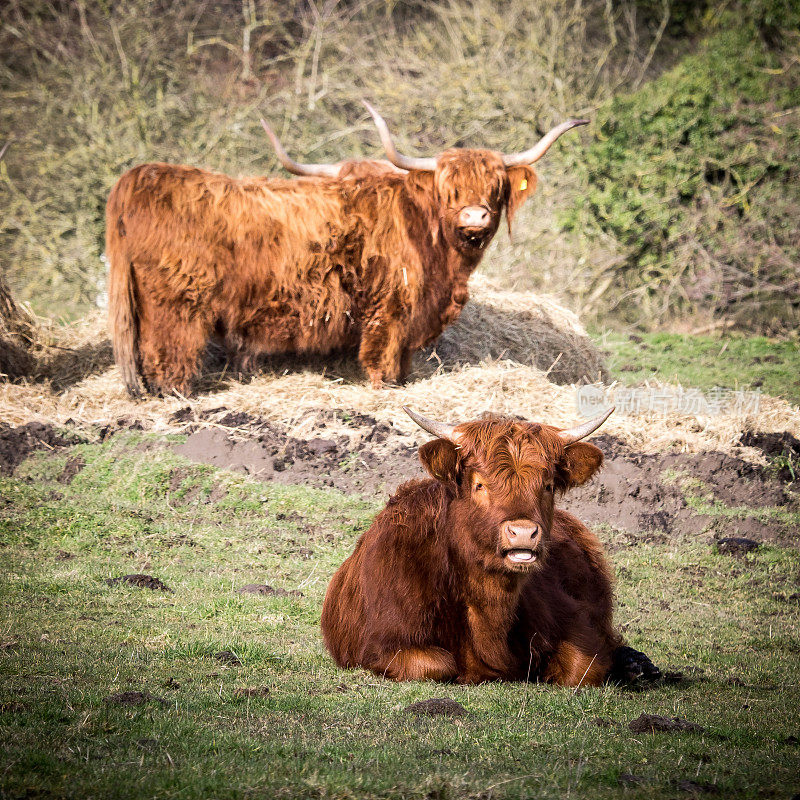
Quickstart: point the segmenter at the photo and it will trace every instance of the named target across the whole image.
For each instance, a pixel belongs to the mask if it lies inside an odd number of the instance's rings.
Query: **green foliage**
[[[497,683],[471,687],[418,683],[395,684],[363,671],[338,670],[323,649],[318,625],[321,603],[328,580],[378,506],[336,492],[267,485],[243,476],[193,465],[158,447],[155,437],[116,436],[109,442],[36,455],[11,478],[0,478],[0,669],[0,794],[7,796],[166,798],[478,798],[673,798],[682,781],[712,787],[720,797],[788,796],[796,787],[800,605],[793,599],[800,562],[796,549],[765,547],[741,560],[720,555],[693,539],[616,549],[618,620],[631,644],[647,651],[658,664],[685,672],[685,680],[637,694],[609,687],[578,692],[534,685]],[[644,712],[683,717],[706,727],[703,733],[633,734],[625,724]],[[417,718],[402,711],[413,702],[443,695],[459,701],[469,713],[460,719]],[[104,583],[105,578],[133,572],[153,573],[174,590],[173,594]],[[240,595],[235,589],[253,581],[303,591],[302,598]],[[80,455],[86,465],[69,485],[57,481],[67,457]],[[109,697],[134,690],[151,694],[139,705],[116,705]],[[313,540],[310,560],[298,558],[299,536]],[[223,649],[235,653],[240,666],[219,659]]]
[[[621,313],[630,320],[661,324],[681,310],[707,309],[731,313],[742,325],[781,330],[800,322],[799,282],[800,244],[796,234],[796,221],[800,213],[800,168],[796,157],[800,144],[800,83],[797,78],[798,35],[788,31],[785,48],[771,51],[759,34],[759,27],[746,16],[734,25],[726,14],[715,31],[673,68],[635,93],[618,96],[599,113],[596,139],[586,151],[584,166],[588,190],[577,211],[564,216],[568,230],[583,225],[588,216],[624,246],[626,255],[615,294]],[[787,19],[765,8],[766,16]]]

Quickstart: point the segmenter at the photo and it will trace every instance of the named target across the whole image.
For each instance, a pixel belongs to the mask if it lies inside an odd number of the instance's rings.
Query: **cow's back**
[[[151,162],[131,169],[119,179],[108,200],[108,226],[127,241],[127,255],[141,273],[154,272],[171,287],[177,298],[206,290],[223,291],[232,299],[239,288],[297,291],[315,267],[307,255],[309,242],[324,241],[341,215],[341,203],[331,182],[321,181],[250,178],[239,179],[192,167]]]
[[[364,626],[364,600],[360,580],[363,558],[364,534],[359,540],[353,553],[345,560],[331,579],[324,599],[321,620],[321,627],[325,644],[339,666],[346,667],[355,667],[358,663],[359,644]]]

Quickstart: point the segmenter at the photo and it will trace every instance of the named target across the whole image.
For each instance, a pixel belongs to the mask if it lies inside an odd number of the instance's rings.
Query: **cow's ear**
[[[517,211],[527,197],[535,192],[538,179],[536,173],[532,167],[525,165],[507,168],[507,173],[509,180],[509,196],[506,213],[509,236],[511,236],[512,226],[512,221]]]
[[[584,442],[577,442],[566,447],[564,455],[558,465],[556,472],[556,482],[560,491],[565,491],[570,488],[584,484],[599,470],[603,462],[603,453],[597,446]]]
[[[458,474],[458,452],[456,446],[450,441],[443,439],[436,439],[423,445],[419,451],[419,459],[427,471],[432,477],[441,482],[447,482],[456,481]]]

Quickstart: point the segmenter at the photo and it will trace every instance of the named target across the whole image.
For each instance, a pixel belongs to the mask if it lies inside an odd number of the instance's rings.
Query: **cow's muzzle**
[[[459,234],[463,242],[471,247],[482,248],[488,243],[492,233],[492,216],[488,208],[481,206],[468,206],[459,211],[456,224]]]
[[[544,553],[542,529],[539,525],[529,520],[520,519],[502,523],[500,534],[500,551],[506,566],[516,571],[529,571],[540,561]]]

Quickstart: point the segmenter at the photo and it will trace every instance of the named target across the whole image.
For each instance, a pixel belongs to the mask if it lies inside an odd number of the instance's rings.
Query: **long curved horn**
[[[526,151],[520,153],[508,155],[503,155],[503,162],[506,167],[532,164],[539,160],[547,151],[550,147],[562,134],[575,127],[588,124],[590,120],[584,119],[570,120],[555,127],[544,136],[540,140],[535,146]]]
[[[601,426],[615,410],[615,407],[611,407],[608,411],[574,428],[562,430],[559,433],[560,438],[567,444],[572,444],[586,437]]]
[[[417,425],[427,432],[437,437],[446,439],[456,444],[460,436],[454,432],[455,425],[434,421],[426,418],[414,412],[405,405],[402,409]]]
[[[380,138],[389,161],[397,167],[406,170],[416,170],[433,171],[436,167],[436,158],[419,158],[404,156],[397,151],[394,144],[386,122],[369,102],[361,100],[373,118],[379,133]]]
[[[321,177],[338,177],[339,169],[339,165],[319,164],[301,164],[292,160],[286,152],[275,134],[263,118],[260,121],[272,144],[276,152],[278,159],[287,171],[298,176]]]

